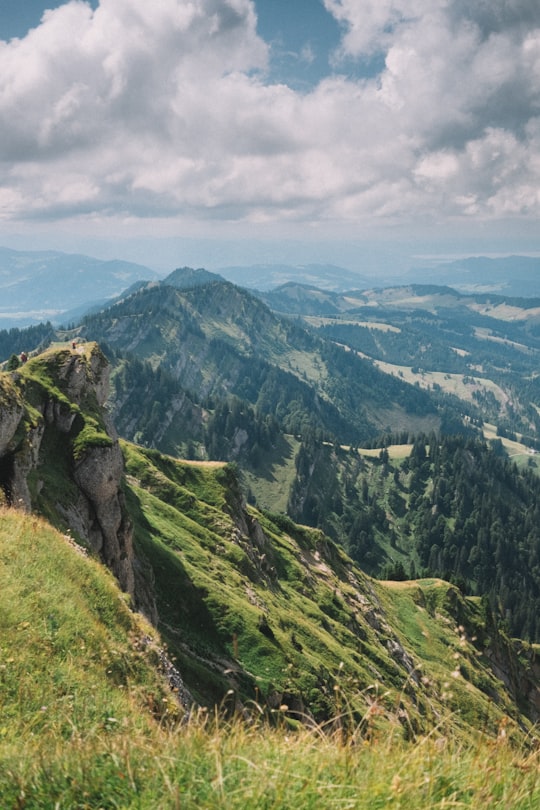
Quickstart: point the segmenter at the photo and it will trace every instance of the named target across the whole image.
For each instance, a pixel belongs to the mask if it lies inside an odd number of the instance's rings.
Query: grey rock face
[[[24,412],[23,406],[15,401],[11,401],[0,405],[0,457],[9,451],[12,442]]]
[[[118,579],[121,586],[126,592],[133,594],[134,587],[132,529],[126,512],[120,487],[123,470],[123,460],[118,442],[115,441],[111,447],[96,447],[89,450],[75,468],[74,478],[88,502],[87,519],[87,539]]]
[[[47,456],[47,435],[65,435],[66,458],[70,459],[68,472],[74,484],[70,498],[60,496],[55,506],[59,514],[77,536],[86,541],[116,576],[123,590],[134,596],[135,587],[132,527],[126,510],[122,491],[123,459],[115,431],[103,409],[108,396],[109,370],[107,360],[94,343],[72,351],[61,350],[50,356],[50,372],[61,395],[56,395],[44,386],[31,418],[22,397],[14,386],[11,392],[8,386],[0,401],[0,469],[5,480],[0,481],[9,503],[13,506],[31,510],[43,484],[44,470],[58,460]],[[111,440],[107,447],[89,443],[75,459],[71,443],[85,422],[88,403],[100,412],[103,433]],[[25,417],[24,430],[17,438],[17,431]],[[32,494],[29,482],[32,477],[37,481]],[[24,390],[24,380],[20,377],[17,382]]]

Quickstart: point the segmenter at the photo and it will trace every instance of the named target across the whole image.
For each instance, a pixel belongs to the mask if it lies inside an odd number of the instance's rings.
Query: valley
[[[142,282],[107,307],[63,329],[46,326],[0,333],[4,369],[0,376],[0,538],[3,636],[0,667],[3,718],[0,741],[9,744],[3,790],[14,797],[13,764],[20,755],[17,737],[38,751],[41,741],[89,737],[75,756],[83,768],[108,734],[118,762],[126,728],[137,760],[144,734],[169,751],[176,729],[186,722],[206,740],[205,713],[219,705],[223,724],[241,716],[269,741],[282,728],[300,737],[310,729],[342,745],[376,746],[391,738],[393,758],[404,741],[413,751],[431,736],[443,748],[451,738],[463,746],[504,737],[517,751],[534,750],[539,712],[540,572],[537,356],[540,347],[534,306],[512,302],[512,321],[492,316],[510,310],[495,300],[487,315],[467,296],[435,288],[354,293],[329,316],[328,299],[309,288],[282,289],[261,297],[205,272],[182,268],[162,281]],[[53,602],[66,568],[80,596],[65,595],[61,614]],[[38,699],[20,699],[43,674],[46,660],[54,675]],[[62,744],[49,762],[60,791]],[[27,635],[26,658],[11,655],[19,632]],[[21,778],[27,791],[43,790],[41,774]],[[98,698],[91,712],[85,694],[90,687]],[[131,784],[143,782],[140,760]],[[70,788],[74,803],[83,802],[75,784]],[[100,767],[98,781],[116,780]],[[9,547],[13,536],[19,537],[16,557]],[[291,290],[294,312],[285,311]]]

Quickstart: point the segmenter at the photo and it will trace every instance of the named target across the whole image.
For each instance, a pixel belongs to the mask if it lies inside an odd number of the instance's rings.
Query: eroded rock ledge
[[[0,389],[0,497],[11,506],[43,512],[52,519],[55,511],[66,522],[62,529],[68,528],[98,554],[116,576],[122,589],[133,596],[135,588],[132,530],[122,495],[123,459],[117,437],[104,409],[108,393],[109,364],[96,344],[91,343],[73,349],[63,348],[48,351],[29,360],[25,366],[10,375],[4,375]],[[61,488],[52,485],[62,478],[66,482]]]

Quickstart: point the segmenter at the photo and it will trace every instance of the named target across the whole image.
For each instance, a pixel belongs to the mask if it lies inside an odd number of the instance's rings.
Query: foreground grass
[[[522,809],[539,807],[538,753],[516,753],[502,738],[497,742],[482,740],[468,748],[436,735],[410,745],[392,740],[343,744],[342,738],[315,731],[288,732],[284,729],[251,728],[244,723],[209,722],[199,716],[175,731],[157,728],[149,735],[128,736],[120,730],[87,738],[76,734],[71,740],[27,736],[15,745],[0,747],[0,792],[3,808],[54,808],[60,810],[75,808],[183,808],[282,810],[289,808],[353,808],[373,810],[390,807],[414,810],[456,807]]]

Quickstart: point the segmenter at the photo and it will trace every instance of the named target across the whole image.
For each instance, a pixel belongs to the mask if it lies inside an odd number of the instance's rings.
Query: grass
[[[356,318],[349,318],[345,315],[341,315],[338,320],[339,324],[363,327],[384,332],[392,332],[397,334],[401,333],[401,329],[393,325],[383,322],[367,321],[359,320]],[[312,316],[303,316],[303,320],[307,323],[316,328],[322,326],[336,324],[336,317]]]
[[[476,375],[426,371],[425,370],[414,372],[410,366],[403,366],[376,360],[373,362],[381,371],[401,378],[406,382],[413,384],[418,383],[420,387],[428,390],[436,386],[446,393],[452,394],[467,402],[474,403],[474,393],[479,391],[492,393],[502,406],[506,405],[507,397],[499,386],[489,379]],[[472,381],[466,383],[466,378]]]
[[[225,716],[225,706],[237,702],[241,694],[223,695],[223,711],[194,710],[188,718],[178,707],[159,670],[159,637],[139,615],[132,613],[110,574],[39,518],[2,508],[0,515],[0,792],[2,810],[109,810],[272,808],[276,810],[332,808],[398,808],[416,810],[457,807],[533,810],[540,800],[539,761],[533,738],[516,735],[514,722],[493,705],[495,732],[488,735],[486,725],[465,731],[451,700],[436,702],[430,731],[413,734],[410,743],[404,739],[403,712],[410,711],[411,679],[402,674],[399,689],[359,683],[361,668],[353,671],[354,656],[360,653],[359,639],[344,635],[338,618],[342,612],[349,618],[351,601],[362,583],[338,578],[347,572],[346,557],[315,531],[291,526],[291,535],[280,533],[270,519],[261,517],[268,532],[274,531],[276,563],[282,572],[281,591],[250,583],[260,599],[264,596],[277,645],[257,631],[258,610],[248,617],[238,591],[226,586],[236,569],[236,587],[244,582],[234,555],[221,586],[205,601],[211,631],[203,630],[208,645],[213,644],[211,628],[226,600],[234,618],[242,614],[250,632],[239,636],[239,657],[272,680],[280,676],[281,656],[293,627],[306,650],[291,663],[290,682],[322,694],[321,663],[330,668],[332,714],[324,722],[299,725],[285,708],[243,699],[241,717]],[[396,632],[409,633],[413,647],[423,648],[430,680],[448,680],[456,651],[465,658],[472,650],[454,631],[446,599],[448,585],[431,580],[408,586],[373,584],[372,598]],[[197,540],[179,532],[176,539],[182,555],[163,545],[170,584],[191,604],[196,593],[187,575],[196,576],[187,560],[196,553]],[[219,486],[205,467],[185,471],[179,464],[175,477],[196,476],[192,486],[217,504],[222,501]],[[374,648],[375,634],[365,640],[365,662],[382,670],[391,662]],[[297,555],[301,554],[321,578],[308,589]],[[210,558],[202,574],[210,583],[212,567],[226,562]],[[419,691],[414,699],[423,712],[429,705]],[[167,533],[170,513],[159,510]],[[291,626],[280,625],[287,617],[284,605],[289,604]],[[215,506],[208,504],[206,518],[212,522]],[[465,701],[469,688],[465,680],[459,687]],[[148,495],[150,518],[157,497]],[[438,684],[432,683],[426,696],[432,698]],[[155,560],[157,580],[166,587]],[[326,620],[336,647],[330,646]],[[325,620],[321,605],[330,611]]]
[[[24,385],[24,391],[27,402],[27,421],[41,421],[34,406],[42,406],[48,400],[64,411],[64,416],[71,414],[77,417],[76,426],[70,434],[74,460],[78,460],[92,447],[110,447],[113,443],[106,431],[103,421],[103,416],[92,385],[88,385],[83,388],[83,401],[78,403],[72,399],[72,394],[69,390],[69,382],[65,377],[65,371],[76,356],[89,381],[92,376],[91,363],[94,356],[100,355],[100,351],[95,343],[81,345],[74,351],[63,343],[61,350],[53,346],[35,357],[31,357],[26,364],[18,370]]]
[[[456,807],[478,810],[533,810],[539,803],[538,754],[515,752],[502,738],[491,744],[480,738],[468,747],[436,734],[411,746],[398,743],[391,737],[369,742],[345,741],[340,730],[328,735],[323,729],[295,731],[198,715],[185,726],[170,730],[157,726],[148,736],[139,733],[135,736],[107,732],[74,739],[69,744],[38,739],[28,740],[28,748],[9,751],[2,759],[0,786],[5,808],[70,810],[74,808],[189,810],[290,810],[318,810],[322,807],[361,810],[395,807],[404,810],[433,810]]]
[[[499,440],[504,448],[509,458],[520,467],[530,466],[536,469],[538,465],[535,451],[522,442],[512,440],[505,437],[498,437],[496,426],[484,422],[483,432],[484,438],[489,441]]]
[[[399,445],[390,445],[386,448],[389,458],[393,460],[401,460],[410,456],[413,446],[412,444],[401,444]],[[368,458],[379,458],[382,448],[359,448],[358,452],[362,456]]]
[[[150,658],[141,653],[136,639],[155,636],[154,631],[138,616],[131,611],[111,575],[98,563],[88,558],[67,539],[37,517],[23,516],[12,510],[0,509],[0,669],[2,718],[26,725],[30,716],[34,727],[44,729],[49,725],[49,718],[62,715],[68,729],[75,730],[74,715],[87,729],[96,719],[111,714],[114,708],[122,717],[139,688],[147,685],[150,690],[162,689]],[[126,702],[116,687],[121,681],[125,686],[132,680],[134,688]]]
[[[13,407],[13,405],[22,407],[22,400],[18,391],[9,373],[2,373],[0,376],[0,406],[5,407],[9,406]]]
[[[286,512],[291,489],[296,475],[296,457],[301,443],[292,435],[287,435],[280,439],[273,451],[265,455],[264,475],[244,470],[242,474],[246,485],[251,490],[260,508],[275,512]]]
[[[188,464],[123,442],[127,473],[125,492],[135,530],[135,544],[147,569],[159,609],[161,636],[130,608],[110,573],[39,518],[0,508],[0,792],[2,809],[138,808],[409,808],[534,808],[540,799],[535,734],[492,673],[471,635],[478,617],[468,601],[456,602],[456,590],[437,580],[396,585],[374,582],[353,566],[344,553],[319,532],[244,506],[233,468]],[[55,461],[34,485],[49,505],[77,494],[62,481],[69,466],[71,447],[61,454],[61,435],[51,432],[42,448]],[[186,715],[169,689],[160,665],[164,637],[194,698],[219,707]],[[57,397],[54,368],[37,368],[42,387]],[[93,404],[80,418],[94,418]]]

